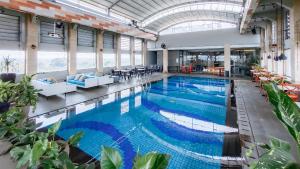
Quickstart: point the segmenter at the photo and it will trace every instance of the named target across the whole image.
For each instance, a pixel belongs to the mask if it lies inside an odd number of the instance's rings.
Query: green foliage
[[[8,103],[12,102],[16,94],[15,90],[16,86],[16,84],[8,82],[2,82],[0,79],[0,103],[3,102],[8,102]]]
[[[36,90],[32,84],[31,86],[31,82],[32,78],[34,75],[30,76],[24,76],[21,81],[17,84],[14,90],[15,90],[16,94],[15,100],[14,100],[17,106],[29,106],[27,105],[33,106],[35,107],[38,101],[38,91],[40,90]]]
[[[13,103],[18,107],[33,106],[35,107],[37,103],[38,99],[38,90],[34,89],[35,88],[31,85],[31,81],[33,76],[24,76],[20,82],[16,84],[9,82],[4,82],[0,81],[0,102],[6,102]]]
[[[122,158],[119,152],[115,149],[103,146],[102,145],[101,160],[101,169],[117,169],[121,168],[122,162]]]
[[[288,130],[288,131],[293,137],[296,141],[298,145],[298,150],[300,146],[300,110],[297,105],[293,101],[293,100],[282,91],[278,89],[275,83],[264,84],[264,89],[267,91],[269,100],[273,107],[273,112],[277,117],[284,125]],[[266,151],[259,159],[257,162],[252,164],[250,168],[257,169],[275,168],[278,169],[300,169],[300,167],[292,156],[290,151],[291,149],[290,145],[286,142],[280,139],[272,138],[269,144],[260,146],[266,150]]]
[[[170,156],[166,154],[160,154],[156,152],[150,152],[143,156],[138,155],[135,160],[134,166],[133,169],[166,169],[167,167],[169,162]]]
[[[285,126],[296,141],[298,145],[299,148],[300,146],[300,110],[299,108],[294,102],[291,98],[282,91],[277,88],[276,84],[272,83],[268,84],[267,83],[264,87],[268,94],[268,95],[270,102],[273,106],[273,112],[284,125]]]
[[[80,166],[73,163],[69,158],[69,154],[63,150],[69,146],[69,142],[75,143],[80,140],[83,135],[81,132],[74,135],[70,137],[70,138],[67,142],[60,140],[56,142],[52,136],[56,133],[60,126],[61,122],[60,120],[50,128],[47,133],[43,133],[35,131],[26,135],[28,142],[23,142],[23,145],[17,146],[10,151],[11,156],[17,161],[18,168],[29,166],[27,167],[32,168],[39,168],[39,167],[55,169],[65,168],[69,169],[70,168],[75,168]],[[48,139],[51,138],[53,139]]]
[[[166,154],[162,154],[155,152],[152,152],[148,153],[143,156],[139,154],[135,157],[134,163],[133,165],[133,169],[166,169],[168,166],[170,155]],[[101,159],[101,169],[117,169],[121,168],[122,162],[122,158],[118,150],[111,148],[102,146]]]
[[[292,156],[290,150],[290,145],[286,142],[282,140],[274,138],[272,138],[268,147],[265,152],[256,163],[252,164],[250,168],[255,169],[276,169],[300,169],[299,165],[295,162],[295,160]]]

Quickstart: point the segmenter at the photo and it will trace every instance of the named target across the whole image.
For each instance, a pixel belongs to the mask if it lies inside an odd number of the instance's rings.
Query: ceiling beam
[[[250,22],[254,13],[255,13],[256,9],[257,8],[259,3],[260,3],[260,0],[246,0],[245,4],[245,8],[243,13],[243,17],[241,23],[240,29],[240,33],[242,33],[242,34],[246,32],[246,28],[247,29]]]
[[[291,0],[282,0],[282,6],[285,8],[290,10],[291,8],[292,10],[293,5],[293,1]],[[281,6],[281,0],[261,0],[260,3],[261,4],[269,4],[273,3],[279,5],[277,6]]]
[[[109,8],[108,6],[108,10],[112,9],[112,8],[120,2],[123,0],[117,0],[117,1],[113,3]]]

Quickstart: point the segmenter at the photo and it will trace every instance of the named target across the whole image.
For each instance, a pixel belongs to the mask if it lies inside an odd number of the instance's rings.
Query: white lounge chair
[[[32,84],[35,88],[36,89],[40,90],[39,93],[40,94],[47,97],[57,95],[64,94],[76,91],[77,90],[75,85],[68,84],[65,82],[60,82],[50,83],[40,80],[34,80],[33,79]]]

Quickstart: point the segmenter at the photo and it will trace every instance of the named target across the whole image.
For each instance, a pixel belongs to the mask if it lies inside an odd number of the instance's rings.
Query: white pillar
[[[271,49],[272,43],[272,22],[269,22],[266,27],[266,44],[265,48],[266,52],[266,62],[267,68],[269,72],[272,72],[272,53]],[[268,60],[268,56],[271,56],[270,60],[269,58]]]
[[[265,59],[265,51],[266,53],[265,48],[265,29],[262,28],[260,34],[260,47],[261,49],[260,54],[261,66],[265,68],[266,68]],[[262,57],[262,61],[261,59]]]
[[[103,39],[104,31],[99,30],[97,31],[96,42],[96,69],[98,73],[103,74],[104,70],[103,69],[103,47],[104,49],[103,44]]]
[[[116,34],[115,38],[116,42],[116,50],[115,48],[116,52],[116,65],[117,69],[120,69],[121,67],[121,36],[120,34]]]
[[[283,31],[282,33],[283,29],[284,29],[282,24],[283,20],[281,13],[282,12],[278,12],[277,21],[277,32],[276,30],[277,34],[277,55],[275,56],[280,56],[282,54],[283,50],[283,45],[282,41]],[[286,61],[279,60],[276,62],[275,63],[277,71],[276,73],[280,75],[284,75],[284,62]]]
[[[147,64],[147,52],[148,54],[147,47],[147,41],[148,40],[144,39],[142,41],[142,62],[143,66],[146,66]]]
[[[163,49],[163,73],[168,73],[168,49]]]
[[[37,66],[38,68],[37,61],[37,57],[39,37],[38,34],[39,25],[35,17],[36,16],[34,16],[30,14],[26,14],[25,22],[26,28],[26,46],[25,53],[26,57],[25,66],[25,73],[28,75],[32,75],[37,73]]]
[[[71,74],[76,74],[77,70],[77,37],[77,26],[74,25],[76,24],[69,24],[68,29],[68,73]]]
[[[293,7],[290,12],[290,16],[291,38],[292,45],[291,50],[291,60],[292,64],[291,68],[292,74],[292,80],[299,83],[300,81],[300,1],[298,0],[294,0],[293,3]]]
[[[130,62],[132,66],[135,66],[135,39],[136,38],[132,37],[130,39],[130,54],[131,58],[130,56]]]
[[[231,49],[229,44],[225,44],[224,47],[224,65],[225,75],[226,73],[227,71],[230,78],[231,74]]]

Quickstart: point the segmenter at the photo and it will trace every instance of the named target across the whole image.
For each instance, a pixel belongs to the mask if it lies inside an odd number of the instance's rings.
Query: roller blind
[[[90,28],[80,27],[79,26],[78,33],[78,46],[90,47],[94,47],[95,34],[94,30]]]
[[[142,50],[142,40],[140,39],[135,39],[134,43],[135,41],[135,51],[137,52],[141,52]]]
[[[54,21],[50,20],[42,20],[40,23],[40,43],[48,44],[63,45],[64,45],[64,37],[65,39],[64,30],[64,25],[60,27],[56,26],[53,25],[55,25]],[[55,33],[59,35],[61,37],[53,37],[49,36],[49,34],[54,33],[54,26],[55,28]]]
[[[124,51],[129,51],[130,49],[130,38],[127,36],[121,36],[121,50]]]
[[[104,42],[103,46],[104,44],[104,49],[113,49],[114,47],[114,34],[110,32],[105,32],[103,36],[104,41],[103,44]]]
[[[3,41],[14,41],[19,42],[20,40],[20,17],[16,16],[1,14],[0,15],[0,40]]]

